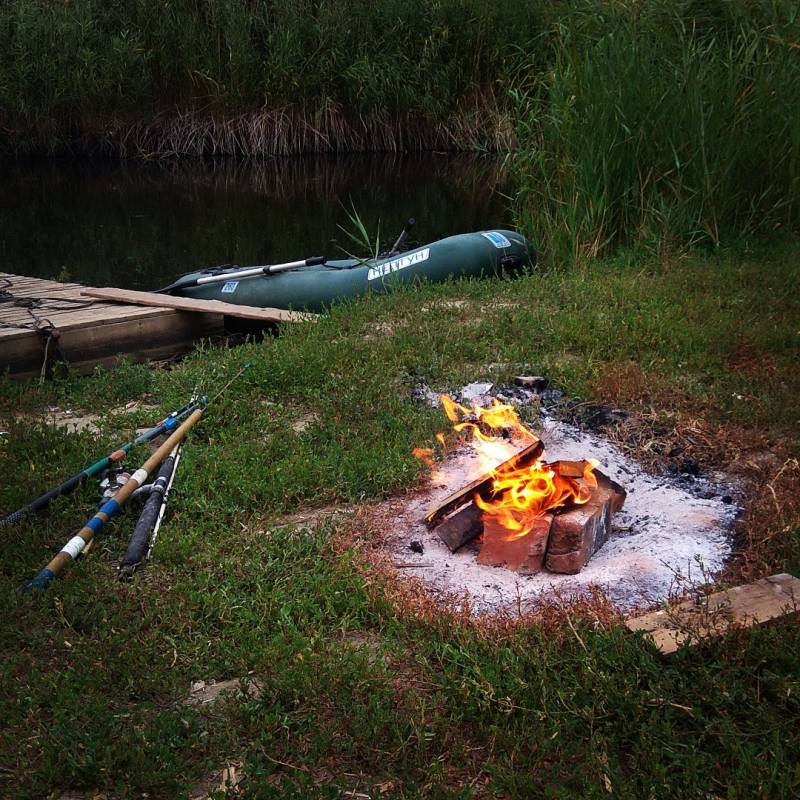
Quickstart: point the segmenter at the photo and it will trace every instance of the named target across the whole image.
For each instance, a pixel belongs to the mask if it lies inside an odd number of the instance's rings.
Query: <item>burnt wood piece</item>
[[[587,462],[582,460],[578,461],[567,461],[562,460],[553,462],[549,465],[555,473],[563,477],[574,478],[583,478]]]
[[[592,491],[591,496],[587,503],[570,508],[556,515],[551,527],[546,562],[547,569],[553,572],[571,574],[580,572],[594,553],[604,544],[610,534],[612,514],[621,508],[625,498],[625,490],[602,473],[594,471],[598,484]]]
[[[595,469],[593,473],[597,481],[598,487],[606,490],[612,493],[612,511],[616,513],[623,508],[627,493],[623,487],[615,481],[611,479],[599,470]]]
[[[512,469],[531,464],[538,460],[544,451],[544,444],[539,440],[513,455],[488,473],[478,477],[465,486],[450,495],[436,507],[425,516],[424,521],[429,528],[435,527],[443,518],[456,509],[470,501],[476,492],[484,492],[490,488],[493,474],[499,470]]]
[[[514,539],[509,539],[509,532],[498,524],[496,518],[488,515],[484,520],[484,537],[481,549],[477,560],[479,564],[489,566],[503,566],[522,575],[537,574],[542,568],[547,548],[548,538],[553,517],[553,513],[546,513],[535,520],[532,530],[524,536]]]
[[[452,552],[456,552],[460,548],[479,535],[483,530],[483,512],[474,503],[470,502],[439,524],[435,529],[436,533]]]
[[[483,532],[483,512],[471,501],[435,527],[437,536],[450,548],[450,552],[453,553],[478,536]]]

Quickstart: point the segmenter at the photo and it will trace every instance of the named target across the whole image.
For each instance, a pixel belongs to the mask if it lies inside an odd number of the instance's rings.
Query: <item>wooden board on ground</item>
[[[679,603],[670,608],[627,620],[625,625],[632,631],[642,631],[665,655],[674,652],[681,646],[694,644],[701,640],[720,635],[732,629],[753,626],[800,610],[800,580],[788,574],[782,573],[701,598],[699,602],[690,600]]]
[[[83,295],[104,300],[137,305],[172,309],[176,310],[223,314],[227,316],[270,323],[281,322],[307,321],[316,319],[317,315],[272,308],[264,308],[233,304],[215,300],[203,300],[156,293],[121,289],[109,287],[105,288],[87,288],[83,290]]]

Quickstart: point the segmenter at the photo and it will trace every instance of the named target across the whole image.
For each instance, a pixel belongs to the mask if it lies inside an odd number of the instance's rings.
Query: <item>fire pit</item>
[[[474,614],[531,609],[546,595],[576,595],[598,588],[623,611],[652,604],[708,579],[721,570],[731,552],[730,529],[739,510],[728,496],[735,493],[726,475],[692,479],[691,486],[679,476],[650,474],[603,436],[542,415],[537,434],[519,420],[514,410],[484,397],[481,406],[464,407],[443,396],[440,401],[463,439],[454,446],[441,435],[438,460],[432,450],[419,449],[416,454],[432,465],[428,487],[414,496],[389,500],[376,510],[389,534],[386,543],[404,574],[417,576],[428,591],[449,603],[466,600]]]
[[[577,574],[607,539],[612,527],[612,514],[623,507],[626,491],[597,469],[597,461],[591,460],[545,462],[544,443],[532,430],[523,424],[514,408],[495,399],[489,407],[464,407],[443,394],[441,402],[456,431],[465,436],[480,458],[489,464],[510,446],[523,447],[437,504],[425,517],[425,522],[453,552],[479,536],[481,540],[478,564],[507,568],[522,575],[533,575],[545,568],[556,573]],[[432,452],[419,449],[416,454],[429,460]]]

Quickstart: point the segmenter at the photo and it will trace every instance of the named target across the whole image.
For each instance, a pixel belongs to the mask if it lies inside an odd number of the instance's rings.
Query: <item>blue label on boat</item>
[[[239,281],[227,281],[223,286],[220,293],[234,293],[238,285]]]
[[[494,244],[495,247],[500,249],[510,247],[511,243],[505,235],[495,231],[491,231],[487,232],[483,232],[482,235]]]

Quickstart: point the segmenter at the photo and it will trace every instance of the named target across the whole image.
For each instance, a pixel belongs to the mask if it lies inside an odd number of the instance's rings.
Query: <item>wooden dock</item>
[[[111,301],[88,296],[84,293],[95,289],[75,283],[63,283],[0,272],[0,371],[21,377],[38,376],[62,361],[81,372],[90,372],[97,364],[112,365],[123,354],[137,361],[166,358],[189,351],[196,340],[224,333],[224,310],[228,304],[204,305],[204,301],[190,301],[176,298],[185,309],[191,305],[194,310],[185,310]],[[274,322],[290,317],[290,312],[249,309],[251,315],[259,311]],[[206,308],[215,310],[207,314]]]

